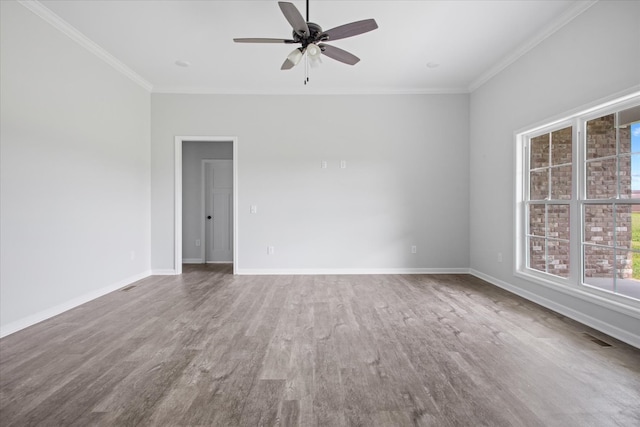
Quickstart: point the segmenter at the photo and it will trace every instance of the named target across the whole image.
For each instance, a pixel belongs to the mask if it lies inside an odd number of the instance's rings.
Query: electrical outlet
[[[327,169],[328,165],[327,161],[321,161],[321,168],[323,169]]]
[[[135,251],[131,251],[130,254],[130,258],[132,261],[135,260],[136,255]]]
[[[269,255],[273,255],[275,252],[275,247],[273,246],[268,246],[267,250],[267,254]]]
[[[412,247],[411,245],[411,252],[412,254],[416,254],[417,252],[417,246],[413,245]]]
[[[499,263],[503,262],[503,257],[501,252],[500,251],[497,255],[497,260]]]
[[[195,245],[196,247],[200,247],[201,245],[201,241],[200,239],[196,239],[195,241]]]
[[[257,205],[251,205],[250,208],[250,213],[252,214],[256,214],[257,212]]]
[[[342,160],[340,163],[340,167],[341,169],[345,169],[347,168],[347,164],[346,160]]]

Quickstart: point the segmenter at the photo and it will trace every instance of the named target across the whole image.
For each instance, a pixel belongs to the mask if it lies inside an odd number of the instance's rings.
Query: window
[[[529,139],[529,172],[528,231],[527,235],[529,252],[528,266],[533,269],[562,277],[568,277],[570,264],[570,232],[569,228],[571,207],[568,203],[572,198],[572,148],[573,144],[572,127],[555,130]]]
[[[518,238],[517,271],[531,278],[553,283],[566,289],[578,289],[621,301],[640,300],[640,94],[635,94],[626,98],[518,135],[518,156],[516,221]]]

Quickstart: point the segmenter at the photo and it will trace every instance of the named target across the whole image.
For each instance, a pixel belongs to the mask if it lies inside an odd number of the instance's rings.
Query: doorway
[[[177,136],[175,140],[175,188],[174,265],[175,274],[181,274],[183,261],[190,263],[220,262],[233,263],[233,273],[236,274],[238,259],[238,211],[237,207],[238,197],[237,172],[237,137],[189,136]],[[217,149],[231,144],[231,153],[225,159],[209,159],[205,157],[197,160],[197,172],[184,174],[183,160],[193,163],[191,152],[184,148],[194,146],[205,151],[207,146]],[[219,160],[227,163],[215,163]],[[197,186],[197,192],[191,190]]]

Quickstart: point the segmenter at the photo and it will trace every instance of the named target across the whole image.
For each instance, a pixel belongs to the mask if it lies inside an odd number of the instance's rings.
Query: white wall
[[[0,323],[3,335],[47,317],[147,273],[150,265],[149,249],[150,231],[149,209],[150,167],[149,154],[150,94],[18,3],[1,1],[1,70],[1,254]]]
[[[157,271],[174,269],[174,183],[174,135],[238,136],[239,252],[236,268],[241,272],[391,270],[418,268],[431,269],[464,269],[468,267],[468,185],[468,121],[468,95],[326,96],[295,96],[187,95],[153,94],[151,102],[152,178],[152,268]],[[250,205],[258,205],[258,214],[250,214]],[[275,255],[267,255],[267,245],[275,247]],[[410,245],[418,246],[418,254],[410,254]],[[339,169],[340,160],[347,160],[347,169]],[[323,159],[328,162],[328,169],[319,168]]]
[[[514,233],[513,217],[514,203],[514,132],[528,126],[569,111],[640,84],[640,2],[605,1],[596,4],[480,88],[471,95],[470,191],[471,233],[470,245],[471,268],[486,278],[535,299],[548,306],[555,304],[565,313],[617,336],[637,340],[635,345],[640,345],[640,321],[636,318],[620,314],[573,297],[517,278],[513,275]],[[503,254],[503,263],[496,262],[499,251]]]
[[[195,246],[195,241],[202,238],[201,228],[202,224],[202,160],[207,159],[214,159],[229,160],[233,158],[233,147],[232,142],[196,142],[188,141],[183,143],[182,162],[183,173],[182,188],[183,208],[182,217],[183,221],[182,234],[182,259],[191,262],[202,262],[201,247]]]

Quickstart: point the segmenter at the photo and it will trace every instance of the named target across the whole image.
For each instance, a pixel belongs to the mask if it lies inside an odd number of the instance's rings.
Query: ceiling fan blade
[[[305,35],[309,35],[309,29],[307,23],[294,4],[287,2],[278,2],[280,8],[285,17],[292,27],[296,34],[301,36]]]
[[[340,62],[350,65],[354,65],[360,61],[360,59],[354,55],[342,49],[329,45],[323,44],[318,45],[322,49],[322,54]]]
[[[287,58],[283,63],[281,67],[281,70],[288,70],[293,68],[296,64],[295,64]]]
[[[357,21],[333,28],[326,31],[322,34],[328,36],[327,40],[330,41],[341,39],[354,36],[374,30],[378,28],[378,26],[375,19],[367,19],[365,20]]]
[[[233,38],[234,42],[241,43],[281,43],[288,44],[295,43],[295,41],[293,40],[288,39],[266,38]]]

